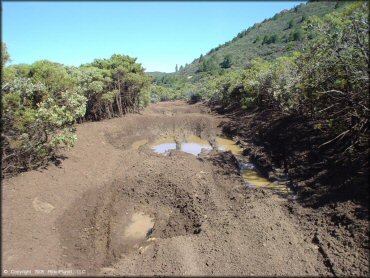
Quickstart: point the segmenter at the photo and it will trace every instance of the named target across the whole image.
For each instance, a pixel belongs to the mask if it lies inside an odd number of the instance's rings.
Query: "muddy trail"
[[[140,114],[128,115],[122,118],[81,124],[77,129],[78,141],[76,146],[63,154],[65,158],[58,166],[52,165],[45,169],[31,171],[3,181],[3,242],[2,273],[27,270],[33,275],[206,275],[280,276],[313,275],[367,275],[368,263],[363,251],[359,252],[352,239],[338,230],[339,238],[345,237],[349,246],[343,246],[335,241],[331,241],[331,250],[326,244],[323,234],[307,218],[318,218],[317,226],[329,226],[311,210],[301,208],[283,181],[269,181],[262,177],[234,143],[223,136],[221,127],[228,119],[213,113],[201,104],[189,105],[183,102],[165,102],[150,106]]]

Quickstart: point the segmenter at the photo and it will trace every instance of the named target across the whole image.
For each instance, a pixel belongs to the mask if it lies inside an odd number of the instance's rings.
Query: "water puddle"
[[[165,154],[169,152],[170,150],[174,150],[179,149],[179,146],[177,145],[174,137],[162,137],[158,139],[152,144],[151,149],[155,152],[159,154]]]
[[[219,137],[217,137],[216,140],[218,147],[219,150],[224,151],[231,151],[231,153],[235,156],[239,156],[242,154],[242,150],[233,140]]]
[[[185,152],[196,156],[200,154],[204,150],[212,150],[212,148],[208,141],[194,135],[189,135],[181,142],[173,137],[164,137],[157,140],[153,143],[152,148],[155,152],[161,154],[165,154],[172,150],[177,150]]]
[[[261,175],[252,163],[240,163],[240,171],[244,181],[245,181],[247,186],[253,188],[262,188],[270,190],[277,195],[284,197],[293,197],[293,193],[283,180],[280,182],[276,181],[272,182]]]
[[[287,197],[293,195],[293,193],[288,187],[285,182],[272,182],[261,175],[255,167],[253,163],[247,162],[248,163],[242,162],[242,148],[230,139],[220,137],[216,137],[216,148],[220,151],[230,151],[235,156],[239,163],[240,172],[247,186],[254,188],[263,188],[268,189],[281,196]],[[208,141],[194,135],[189,135],[181,140],[172,136],[167,135],[159,138],[150,145],[152,150],[157,153],[166,155],[172,150],[176,150],[188,153],[197,156],[203,152],[212,151],[212,146]],[[148,140],[140,140],[132,144],[132,148],[138,149],[139,147],[148,143]]]
[[[213,148],[209,145],[203,145],[195,143],[182,143],[181,147],[181,151],[191,154],[195,155],[199,155],[202,151],[203,150],[210,150]]]
[[[222,138],[218,137],[216,140],[218,145],[218,149],[222,151],[231,151],[239,162],[239,166],[242,177],[248,187],[255,188],[263,188],[268,189],[272,191],[278,195],[286,197],[294,194],[287,186],[284,182],[276,182],[278,181],[273,182],[262,176],[255,167],[254,163],[246,162],[248,163],[242,162],[242,150],[234,141],[230,139]]]
[[[267,179],[263,177],[257,172],[254,170],[242,170],[241,173],[244,180],[245,181],[253,186],[258,187],[265,187],[272,183]]]
[[[141,239],[145,239],[153,228],[154,222],[152,218],[142,213],[134,213],[131,219],[131,223],[127,227],[124,232],[124,236],[125,238],[129,238],[135,240]]]
[[[148,143],[148,140],[147,139],[144,139],[136,141],[131,145],[131,149],[136,150],[137,150],[141,147]]]
[[[169,152],[170,150],[174,150],[178,149],[179,151],[180,147],[177,148],[177,144],[175,143],[165,143],[157,145],[156,145],[152,147],[153,151],[159,154],[165,154]]]

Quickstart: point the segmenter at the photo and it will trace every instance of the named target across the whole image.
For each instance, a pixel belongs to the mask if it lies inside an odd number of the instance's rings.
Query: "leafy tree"
[[[296,25],[294,19],[291,19],[288,23],[288,29],[290,29],[294,27]]]
[[[281,42],[287,43],[288,41],[288,36],[284,33],[282,37],[280,39]]]
[[[267,44],[269,44],[269,36],[265,35],[262,41],[262,45]]]
[[[217,69],[218,67],[215,61],[214,57],[210,57],[202,62],[199,67],[199,71],[202,72],[211,72]]]
[[[307,20],[307,15],[305,14],[303,14],[301,18],[300,23],[301,23]]]
[[[270,42],[272,43],[276,43],[278,40],[278,36],[275,34],[273,34],[270,38]]]
[[[45,85],[47,90],[52,94],[57,94],[61,92],[65,91],[74,87],[74,81],[68,73],[66,68],[63,65],[45,60],[39,61],[32,64],[29,69],[28,76],[30,78],[36,83],[41,82]]]
[[[227,54],[224,58],[222,62],[220,64],[221,68],[222,68],[226,69],[231,67],[232,63],[232,58],[231,54]]]
[[[91,66],[107,71],[107,87],[109,92],[115,90],[117,91],[116,98],[112,106],[114,114],[120,116],[126,113],[133,112],[137,112],[141,107],[141,90],[145,90],[150,84],[150,79],[144,72],[144,70],[141,64],[136,63],[136,58],[132,58],[128,56],[115,54],[109,59],[97,59],[92,63],[84,66]]]
[[[10,56],[7,50],[7,47],[5,43],[2,43],[2,48],[1,52],[2,60],[2,67],[4,67],[10,60]]]
[[[2,84],[3,98],[3,127],[2,140],[3,146],[2,169],[4,174],[15,173],[38,167],[45,164],[49,159],[54,158],[59,147],[64,146],[72,146],[76,140],[73,128],[76,119],[83,116],[85,112],[85,105],[86,99],[75,91],[68,91],[59,93],[58,98],[54,98],[53,95],[48,94],[46,86],[41,83],[32,83],[31,79],[17,77],[9,83]],[[35,95],[47,95],[47,98],[35,100]]]
[[[253,42],[254,44],[260,41],[260,37],[258,35],[254,40]]]
[[[301,41],[303,39],[304,35],[304,33],[302,29],[299,28],[294,30],[289,33],[288,40],[286,41]]]
[[[276,43],[278,40],[278,36],[275,34],[270,35],[272,36],[268,36],[266,35],[263,39],[262,45],[263,44],[267,44]]]
[[[148,88],[150,84],[150,78],[145,74],[141,65],[136,63],[136,59],[122,55],[114,55],[109,59],[99,59],[90,64],[84,65],[78,68],[65,66],[45,60],[36,62],[30,65],[14,65],[5,67],[2,81],[3,113],[3,123],[2,142],[3,148],[2,167],[4,175],[9,175],[44,165],[49,161],[56,158],[60,148],[73,146],[76,139],[74,124],[83,119],[98,120],[118,116],[124,113],[137,111],[149,103],[150,99]]]

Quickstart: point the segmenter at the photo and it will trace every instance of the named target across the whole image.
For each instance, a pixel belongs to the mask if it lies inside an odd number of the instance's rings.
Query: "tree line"
[[[146,75],[142,66],[136,62],[136,59],[128,56],[115,54],[110,59],[96,59],[91,63],[82,65],[78,67],[70,67],[44,60],[32,64],[6,65],[11,58],[4,43],[2,49],[2,65],[3,69],[2,88],[2,167],[3,175],[7,176],[45,165],[48,161],[56,159],[58,149],[65,147],[72,147],[76,140],[75,124],[87,120],[99,120],[121,116],[130,112],[136,112],[147,105],[150,101],[149,89],[152,79]]]

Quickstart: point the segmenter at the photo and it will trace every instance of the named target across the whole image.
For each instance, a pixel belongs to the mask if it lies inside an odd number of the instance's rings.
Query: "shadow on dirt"
[[[240,108],[238,112],[225,114],[233,120],[222,125],[224,133],[233,136],[238,136],[240,140],[245,141],[247,146],[245,152],[249,154],[253,160],[260,168],[265,175],[274,168],[283,168],[286,174],[292,179],[299,194],[302,204],[316,208],[332,203],[350,201],[360,202],[366,208],[369,199],[368,184],[368,176],[363,174],[367,164],[363,156],[342,157],[337,145],[321,146],[330,139],[318,129],[314,128],[307,118],[300,116],[286,116],[274,111],[257,111],[241,114]]]
[[[91,271],[97,271],[102,267],[110,266],[121,257],[131,252],[136,252],[152,243],[158,238],[169,238],[189,234],[196,235],[202,232],[202,226],[194,196],[185,191],[170,181],[162,180],[153,190],[147,191],[136,182],[123,182],[117,181],[98,190],[92,190],[83,195],[81,199],[77,201],[59,218],[57,227],[60,235],[62,247],[66,258],[65,264]],[[153,226],[141,224],[143,231],[136,229],[131,233],[134,218],[142,218],[148,223],[153,221]],[[145,217],[153,220],[146,221]],[[138,237],[140,233],[144,236]],[[141,228],[139,223],[137,227]]]

